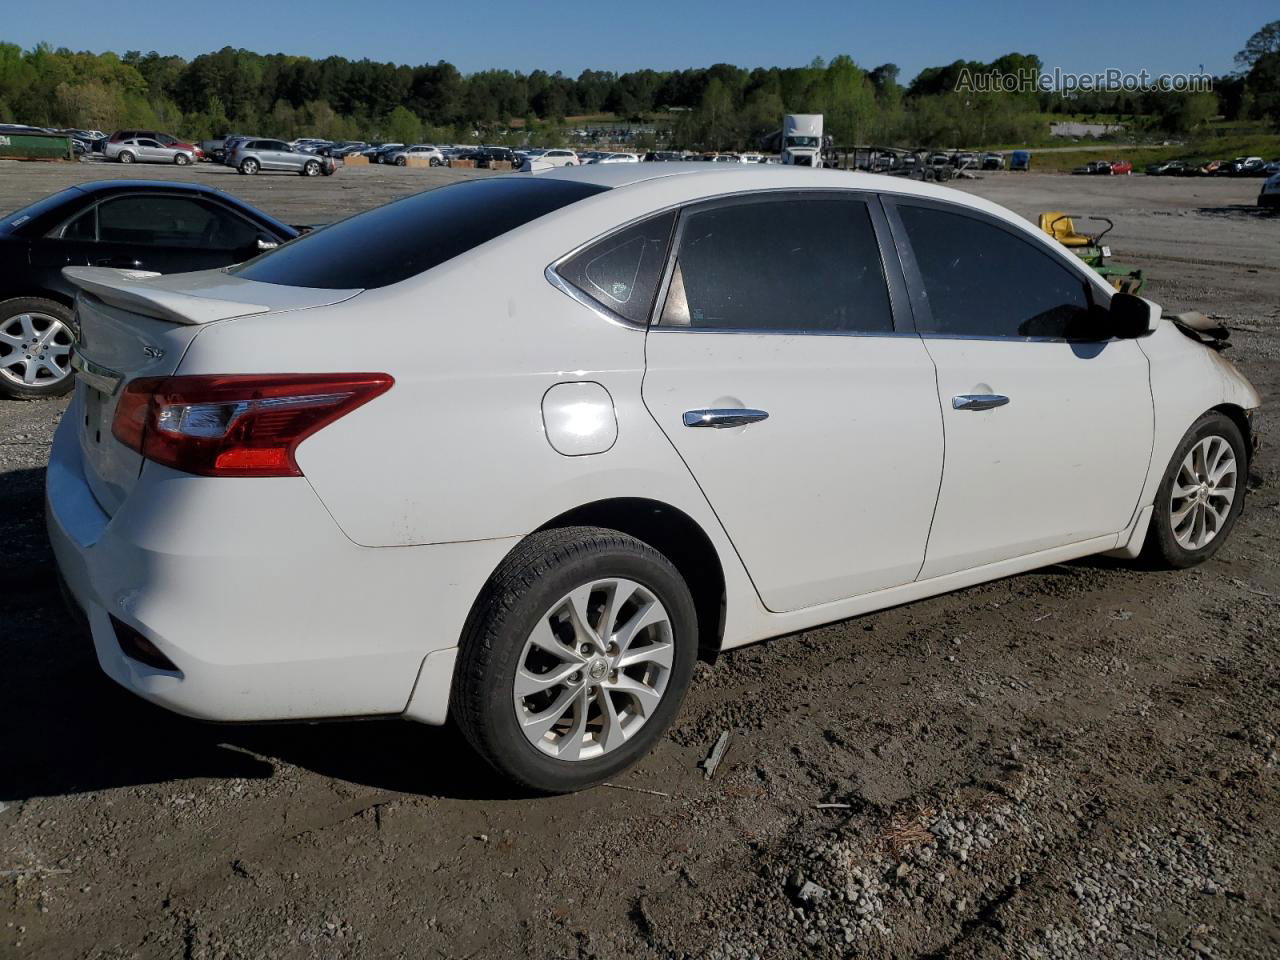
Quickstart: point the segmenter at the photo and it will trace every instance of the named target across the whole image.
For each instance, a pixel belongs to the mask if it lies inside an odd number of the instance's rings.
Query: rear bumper
[[[72,599],[87,617],[100,666],[113,680],[142,697],[182,714],[217,721],[294,720],[405,712],[428,654],[454,648],[475,596],[513,542],[505,540],[414,547],[364,548],[346,539],[303,478],[243,479],[199,478],[147,463],[135,488],[112,517],[102,511],[84,479],[74,406],[57,431],[48,469],[46,499],[48,531],[60,572]],[[433,675],[420,685],[410,716],[428,722],[444,722],[450,679]],[[159,670],[124,654],[112,618],[148,639],[178,670]],[[434,657],[429,669],[452,668],[452,657]]]

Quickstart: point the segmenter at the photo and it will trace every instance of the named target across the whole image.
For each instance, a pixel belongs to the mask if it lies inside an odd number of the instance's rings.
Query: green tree
[[[388,116],[385,126],[388,138],[393,142],[409,144],[420,142],[422,134],[422,121],[405,107],[401,105],[394,108]]]

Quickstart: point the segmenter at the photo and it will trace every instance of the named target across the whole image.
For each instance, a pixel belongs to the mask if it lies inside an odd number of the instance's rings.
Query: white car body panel
[[[579,506],[623,498],[653,500],[685,515],[704,532],[723,569],[723,649],[1085,555],[1140,547],[1161,473],[1188,426],[1210,407],[1258,407],[1258,393],[1223,359],[1162,322],[1139,341],[1112,341],[1100,352],[1109,376],[1073,386],[1077,359],[1066,345],[867,336],[723,335],[632,326],[556,284],[548,264],[638,218],[699,199],[760,190],[841,188],[946,199],[1003,219],[1032,243],[1054,244],[1017,216],[989,202],[917,182],[797,167],[666,163],[597,165],[538,174],[622,187],[578,201],[400,283],[367,291],[302,289],[249,281],[218,271],[151,279],[94,273],[79,278],[114,310],[150,315],[103,346],[89,325],[85,357],[139,375],[383,371],[396,379],[390,390],[305,439],[296,451],[303,478],[197,478],[148,462],[121,463],[107,494],[82,453],[83,382],[56,436],[48,480],[49,528],[60,570],[93,626],[100,663],[125,687],[183,713],[217,719],[283,719],[395,712],[428,723],[443,723],[463,624],[488,577],[520,538]],[[769,409],[771,419],[745,428],[698,431],[677,426],[680,413],[724,401]],[[139,631],[179,666],[181,675],[154,670],[124,656],[113,637],[109,615]],[[981,414],[952,412],[945,399],[982,384],[1011,395],[1010,406]],[[866,449],[891,452],[893,471],[874,482],[862,469]],[[162,346],[164,363],[149,367],[134,350]],[[1064,500],[1037,511],[1054,483]],[[789,522],[797,527],[793,543],[775,550]],[[1107,285],[1080,265],[1079,274],[1107,294]]]
[[[937,368],[937,384],[946,437],[946,466],[921,577],[926,579],[1116,532],[1130,523],[1151,461],[1152,415],[1147,359],[1135,341],[1114,341],[1101,345],[1009,340],[949,339],[926,336],[924,342]],[[967,394],[996,394],[1010,397],[1008,405],[977,412],[953,408],[952,397]]]
[[[644,394],[647,405],[700,484],[729,533],[766,606],[773,611],[790,611],[908,583],[920,572],[942,471],[943,441],[932,362],[918,337],[752,335],[655,328],[649,333]],[[769,412],[767,421],[729,429],[690,429],[681,422],[684,411],[705,408],[752,408]],[[804,462],[803,470],[785,467]]]

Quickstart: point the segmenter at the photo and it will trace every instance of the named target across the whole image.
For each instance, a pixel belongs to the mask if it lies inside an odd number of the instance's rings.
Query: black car
[[[459,159],[474,160],[478,168],[490,168],[495,163],[503,162],[512,164],[512,168],[518,168],[522,161],[511,149],[503,147],[483,146],[476,149],[462,152],[458,155]]]
[[[172,273],[220,267],[240,262],[299,235],[299,231],[218,190],[202,185],[147,181],[115,180],[82,184],[63,190],[0,219],[0,393],[25,399],[66,393],[72,385],[69,363],[73,301],[77,290],[61,273],[65,266],[103,266]]]

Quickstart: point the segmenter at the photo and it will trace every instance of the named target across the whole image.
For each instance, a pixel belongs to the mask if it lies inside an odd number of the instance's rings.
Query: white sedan
[[[1143,299],[1119,294],[1027,222],[990,202],[922,183],[793,167],[664,163],[605,165],[465,181],[365,212],[230,269],[163,277],[102,268],[67,268],[80,288],[76,395],[57,432],[47,477],[48,523],[61,574],[89,623],[101,668],[136,694],[189,716],[237,722],[386,714],[441,725],[448,716],[501,773],[539,792],[576,790],[611,777],[649,751],[676,714],[699,656],[1082,556],[1107,552],[1186,568],[1220,549],[1242,510],[1260,397],[1234,368]]]

